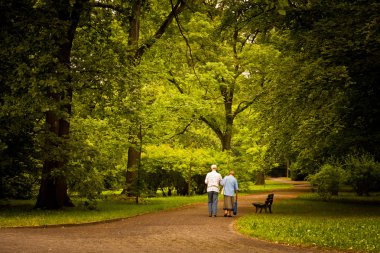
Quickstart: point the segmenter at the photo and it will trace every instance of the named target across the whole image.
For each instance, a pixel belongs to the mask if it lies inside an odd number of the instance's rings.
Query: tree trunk
[[[233,129],[234,115],[232,111],[233,98],[234,94],[234,83],[229,86],[229,87],[225,85],[221,85],[220,88],[221,95],[223,96],[225,112],[225,131],[222,136],[221,143],[222,141],[222,151],[226,151],[231,150],[232,130]]]
[[[66,112],[69,116],[71,113],[72,89],[70,86],[71,81],[70,72],[70,61],[72,44],[79,19],[84,7],[88,0],[77,0],[74,5],[70,13],[71,6],[69,1],[65,0],[50,3],[49,7],[56,10],[57,17],[61,22],[67,26],[64,33],[57,37],[57,46],[59,49],[57,56],[60,65],[66,66],[66,72],[61,72],[57,71],[57,75],[66,76],[62,84],[66,89],[59,93],[55,92],[50,92],[49,97],[56,103],[66,102],[61,106],[61,110]],[[58,159],[49,155],[43,163],[42,176],[39,192],[36,203],[35,208],[51,209],[55,209],[67,206],[74,206],[67,193],[67,185],[63,170],[64,166],[67,161],[62,156]],[[51,153],[56,149],[60,149],[65,142],[64,139],[69,138],[70,125],[67,119],[58,117],[56,113],[49,110],[46,114],[46,123],[50,126],[49,130],[59,140],[48,140],[45,145],[45,150]],[[58,176],[52,174],[59,174]]]
[[[256,180],[255,184],[258,185],[264,185],[265,183],[265,174],[262,172],[257,172],[256,176]]]
[[[290,176],[290,169],[289,171],[290,165],[290,160],[286,158],[286,177],[289,178]]]
[[[132,146],[128,147],[128,158],[126,175],[125,186],[121,194],[126,194],[129,196],[137,196],[136,182],[137,176],[137,169],[139,161],[141,157],[140,148],[137,148],[139,144],[137,140],[142,138],[135,138],[138,134],[136,129],[132,129],[130,138]],[[128,44],[132,50],[137,51],[138,49],[138,45],[140,29],[140,25],[141,7],[142,3],[141,0],[133,0],[132,3],[132,14],[129,20],[129,31]],[[138,84],[133,84],[130,88],[129,93],[133,95],[132,99],[138,107],[133,110],[138,112],[140,108],[139,107],[140,99],[138,95],[140,87],[138,83],[139,81],[137,75],[135,82]],[[135,55],[130,55],[129,58],[131,66],[137,66],[139,59],[136,59]],[[132,117],[133,125],[138,127],[140,124],[137,114]]]
[[[67,193],[67,185],[64,177],[53,177],[49,174],[54,170],[60,167],[56,162],[52,162],[46,161],[43,167],[43,176],[40,187],[39,193],[35,207],[35,208],[50,209],[58,209],[65,206],[70,207],[74,206],[69,197]]]
[[[128,150],[128,158],[126,175],[126,179],[125,186],[122,192],[122,194],[126,194],[128,196],[136,196],[137,194],[136,183],[137,177],[138,163],[141,157],[141,152],[137,149],[135,147],[131,146]]]
[[[188,194],[186,195],[190,196],[191,194],[192,177],[192,170],[191,163],[189,167],[188,182]]]
[[[74,206],[69,197],[67,193],[67,186],[65,178],[63,173],[59,173],[59,176],[53,176],[54,172],[58,171],[62,171],[65,163],[64,159],[54,159],[49,156],[45,160],[43,164],[41,184],[40,187],[35,208],[52,209],[57,209],[66,206],[70,207]],[[65,120],[61,119],[56,116],[54,112],[50,111],[46,113],[46,121],[50,126],[50,132],[54,133],[58,137],[63,138],[67,138],[69,133],[69,123]],[[63,144],[61,142],[55,143],[51,143],[49,140],[44,147],[49,151],[51,151],[58,148],[58,146]],[[60,97],[56,95],[52,95],[53,98],[57,99]],[[72,108],[68,105],[67,105],[68,109]]]
[[[231,150],[231,144],[232,134],[230,133],[224,133],[222,139],[221,138],[222,147],[222,151],[227,151]]]

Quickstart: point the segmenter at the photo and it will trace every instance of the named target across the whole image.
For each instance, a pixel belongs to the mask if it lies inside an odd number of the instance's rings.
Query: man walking
[[[208,201],[208,205],[209,217],[215,216],[214,217],[218,216],[217,215],[217,210],[218,200],[219,186],[222,179],[221,175],[215,170],[217,170],[217,166],[212,164],[211,169],[212,171],[207,174],[205,180],[205,182],[207,185]]]

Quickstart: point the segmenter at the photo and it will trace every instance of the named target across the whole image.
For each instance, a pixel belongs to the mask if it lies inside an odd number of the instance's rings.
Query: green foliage
[[[35,186],[38,182],[38,170],[41,166],[41,157],[38,134],[44,130],[42,122],[43,112],[48,106],[55,107],[43,96],[47,86],[52,84],[54,78],[46,71],[51,68],[51,54],[54,48],[51,44],[51,39],[47,39],[45,30],[40,28],[46,26],[37,10],[33,9],[33,1],[0,1],[0,22],[2,27],[0,33],[0,84],[1,88],[0,99],[0,171],[1,181],[0,198],[29,198],[34,194]],[[55,24],[54,20],[49,20],[51,26]],[[37,25],[37,19],[41,22]]]
[[[129,125],[122,125],[124,121],[116,122],[108,120],[102,120],[88,117],[87,119],[76,118],[72,120],[72,129],[70,142],[71,148],[69,163],[67,165],[67,171],[66,175],[70,187],[70,191],[86,198],[91,201],[100,196],[101,192],[105,189],[118,189],[123,187],[124,180],[123,176],[125,169],[124,159],[123,155],[127,152],[129,145],[126,132]]]
[[[282,54],[282,62],[275,67],[280,79],[269,93],[263,97],[256,107],[260,113],[260,129],[268,133],[267,146],[267,154],[280,162],[286,160],[290,161],[293,179],[301,179],[310,174],[314,174],[320,165],[331,156],[340,158],[351,152],[352,148],[359,147],[377,156],[379,129],[378,118],[379,106],[378,101],[379,91],[377,83],[379,72],[374,70],[379,67],[378,46],[379,31],[371,25],[379,23],[379,5],[374,0],[364,3],[360,1],[309,1],[285,7],[287,16],[276,23],[277,28],[269,33],[267,38]]]
[[[26,172],[22,173],[19,173],[13,177],[7,176],[2,177],[1,186],[1,194],[0,199],[30,199],[35,196],[36,190],[36,176]]]
[[[320,201],[317,195],[303,196],[293,200],[284,200],[273,204],[273,214],[256,214],[243,217],[238,219],[237,224],[238,231],[253,237],[267,240],[278,243],[309,247],[316,247],[328,249],[335,249],[344,251],[373,252],[378,252],[380,248],[378,237],[380,230],[380,219],[378,215],[380,211],[379,204],[379,196],[373,200],[357,202],[352,196],[338,197],[345,202],[333,201],[328,202]]]
[[[224,175],[227,175],[228,171],[228,166],[226,163],[227,158],[225,153],[212,151],[207,149],[201,149],[172,147],[168,145],[161,145],[159,146],[147,146],[143,155],[142,160],[143,169],[142,174],[142,180],[151,194],[155,194],[157,190],[167,188],[173,190],[175,189],[178,195],[185,195],[194,193],[201,194],[205,193],[205,185],[204,180],[206,175],[210,170],[210,166],[213,164],[217,164],[219,168],[219,172]]]
[[[131,60],[136,52],[130,45],[129,25],[130,3],[123,3],[126,12],[117,12],[107,8],[86,7],[76,30],[70,55],[70,69],[61,62],[60,48],[65,41],[67,23],[56,17],[57,3],[14,0],[1,2],[0,61],[0,81],[2,89],[0,96],[0,143],[1,197],[30,197],[43,161],[55,161],[66,165],[54,174],[67,177],[71,192],[90,199],[95,199],[104,188],[111,189],[123,187],[128,148],[137,143],[136,129],[141,126],[144,154],[138,183],[146,195],[160,188],[175,189],[183,194],[191,192],[203,193],[203,177],[212,162],[220,165],[223,174],[233,167],[242,185],[253,180],[256,174],[267,173],[272,167],[289,161],[293,179],[302,179],[309,174],[315,174],[326,159],[332,156],[342,157],[359,147],[379,158],[379,54],[379,4],[375,1],[297,1],[291,4],[287,1],[207,1],[203,4],[188,3],[189,11],[182,12],[177,25],[168,26],[163,37],[147,50],[137,64]],[[170,2],[150,1],[142,6],[139,45],[152,41],[154,32],[170,9]],[[348,162],[353,186],[361,195],[378,188],[378,170],[369,159]],[[49,127],[44,120],[46,112],[53,112],[59,119],[70,121],[70,138],[66,139],[49,134]],[[57,101],[51,97],[51,93],[61,94],[71,89],[74,96]],[[334,177],[322,169],[319,180],[326,176]],[[219,153],[211,150],[228,149],[230,153]],[[336,191],[326,185],[325,191]],[[72,8],[71,1],[66,11]]]
[[[336,165],[328,163],[325,163],[316,174],[308,176],[308,179],[313,187],[315,188],[319,196],[324,200],[330,200],[333,195],[338,195],[340,185],[344,182],[345,177],[344,174],[344,170],[340,167]]]
[[[349,173],[349,177],[348,182],[351,185],[358,195],[369,195],[371,192],[380,190],[380,163],[375,161],[374,157],[368,153],[364,153],[360,154],[356,153],[347,156],[344,162],[344,166],[345,170]]]

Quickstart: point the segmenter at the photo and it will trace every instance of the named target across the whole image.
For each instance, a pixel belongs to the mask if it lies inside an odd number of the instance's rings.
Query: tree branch
[[[238,106],[233,115],[233,119],[234,118],[240,113],[247,109],[249,107],[255,102],[264,94],[267,92],[263,92],[259,94],[252,99],[253,100],[247,101],[242,101]]]
[[[170,136],[169,140],[175,137],[176,136],[184,134],[194,121],[195,120],[193,120],[189,122],[181,132],[174,134],[171,138]]]
[[[168,79],[169,82],[173,83],[181,94],[184,94],[184,90],[180,87],[178,83],[175,79],[173,74],[170,70],[169,73],[171,75],[172,79]]]
[[[184,9],[186,5],[185,6],[184,0],[178,0],[177,4],[173,7],[172,6],[172,11],[171,11],[158,29],[153,37],[145,43],[139,47],[135,54],[135,60],[139,61],[146,50],[153,46],[157,39],[161,38],[164,33],[168,27],[175,17],[177,15],[181,13]]]
[[[212,122],[204,117],[205,116],[200,116],[200,120],[201,120],[212,129],[219,138],[221,141],[223,138],[223,133],[219,127],[217,126],[215,122]]]

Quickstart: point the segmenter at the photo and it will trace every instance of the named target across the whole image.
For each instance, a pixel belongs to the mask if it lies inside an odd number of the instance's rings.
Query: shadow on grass
[[[285,200],[274,204],[272,208],[274,213],[285,216],[296,216],[321,217],[325,216],[344,217],[366,217],[370,216],[375,217],[380,217],[380,196],[362,197],[358,197],[351,194],[347,194],[335,197],[327,202],[321,199],[315,194],[304,194],[295,199]]]

